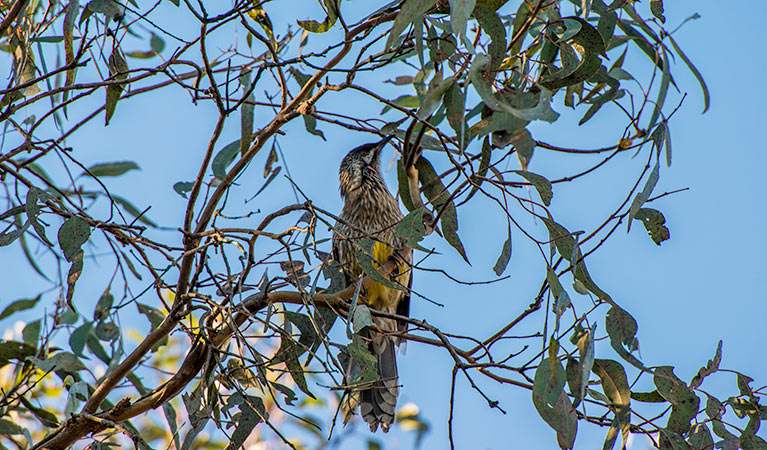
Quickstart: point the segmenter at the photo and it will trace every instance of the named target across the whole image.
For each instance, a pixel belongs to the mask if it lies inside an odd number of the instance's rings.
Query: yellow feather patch
[[[394,312],[397,304],[402,294],[399,290],[389,288],[379,283],[374,283],[366,292],[367,304],[378,310]],[[388,262],[393,253],[393,249],[389,246],[380,242],[376,242],[372,249],[372,255],[375,260],[372,265],[376,268],[381,267],[376,261],[382,264]],[[401,264],[398,269],[401,274],[397,277],[397,281],[407,287],[408,275],[409,277],[408,269],[406,264]]]

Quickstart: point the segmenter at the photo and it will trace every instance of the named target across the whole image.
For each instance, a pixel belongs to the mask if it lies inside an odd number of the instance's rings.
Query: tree
[[[419,252],[413,294],[449,306],[458,299],[436,298],[417,279],[436,272],[444,283],[478,285],[442,268],[446,258],[471,260],[462,238],[485,230],[459,228],[459,215],[480,207],[487,220],[504,221],[507,235],[493,268],[495,292],[519,289],[503,275],[511,258],[512,242],[538,249],[539,284],[530,304],[516,304],[498,314],[510,318],[500,328],[473,333],[440,327],[415,315],[405,338],[447,354],[453,362],[448,435],[452,445],[453,402],[457,383],[464,380],[491,410],[505,407],[482,386],[492,382],[507,390],[529,389],[533,406],[554,431],[560,448],[573,447],[578,426],[604,427],[608,449],[632,433],[646,433],[661,448],[713,448],[764,448],[767,444],[756,433],[765,413],[750,377],[736,372],[737,390],[721,400],[702,388],[705,378],[719,370],[721,346],[693,379],[683,382],[669,366],[654,366],[638,357],[637,325],[628,308],[605,292],[587,269],[588,258],[624,228],[643,226],[657,245],[670,238],[659,201],[674,192],[653,193],[663,165],[671,162],[670,124],[681,101],[669,61],[681,60],[699,80],[707,109],[709,92],[700,74],[664,26],[663,3],[611,2],[395,1],[378,9],[326,0],[311,11],[292,12],[287,2],[121,4],[110,0],[60,3],[17,0],[6,8],[0,31],[12,63],[12,76],[0,102],[6,132],[0,163],[7,201],[0,238],[19,270],[34,271],[47,286],[28,285],[28,297],[6,305],[0,318],[43,304],[47,311],[0,347],[4,373],[0,430],[5,445],[65,448],[82,439],[92,447],[131,441],[138,446],[215,446],[219,438],[235,449],[249,439],[272,439],[297,448],[299,444],[285,432],[304,425],[319,447],[346,439],[347,433],[333,430],[334,408],[343,394],[341,361],[350,358],[369,368],[369,356],[358,332],[378,313],[359,300],[371,283],[393,283],[369,257],[360,284],[343,288],[328,250],[334,215],[314,193],[319,184],[335,184],[335,173],[317,173],[314,180],[289,176],[288,159],[309,166],[317,150],[301,145],[308,136],[319,143],[336,128],[398,138],[400,152],[392,159],[400,200],[409,213],[397,229]],[[597,171],[613,171],[607,163],[634,154],[616,207],[584,232],[557,217],[550,206],[558,188]],[[136,106],[165,126],[168,136],[189,132],[190,122],[175,130],[175,111],[196,105],[210,138],[190,148],[159,147],[139,152],[143,136],[132,129],[120,142],[95,140],[102,116],[108,133]],[[550,143],[534,134],[538,123],[557,123],[562,108],[572,108],[581,125],[609,113],[625,116],[623,128],[604,131],[605,147],[587,149]],[[176,159],[168,172],[191,162],[198,168],[187,178],[173,171],[173,197],[120,181],[141,167],[163,174],[162,152]],[[137,311],[152,329],[134,345],[123,325],[137,320]],[[427,420],[405,407],[398,422],[425,432]],[[95,143],[116,153],[85,164]],[[174,215],[157,211],[184,197],[184,207]],[[169,430],[149,412],[162,407]],[[332,144],[343,152],[354,146],[334,137]],[[234,128],[239,138],[227,144],[221,139]],[[214,429],[219,436],[207,442],[201,432]],[[356,381],[370,382],[369,371],[362,370]],[[91,309],[89,293],[103,292]],[[626,57],[628,49],[642,53],[644,59]],[[103,362],[104,374],[85,363]],[[263,181],[251,173],[263,164]],[[360,259],[369,253],[360,242]]]

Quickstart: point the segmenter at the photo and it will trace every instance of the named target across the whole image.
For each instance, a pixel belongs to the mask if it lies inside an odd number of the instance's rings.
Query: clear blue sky
[[[636,223],[627,236],[624,226],[588,263],[596,282],[637,319],[642,360],[648,365],[673,365],[681,378],[688,381],[713,354],[719,339],[725,339],[722,367],[739,370],[755,378],[760,387],[767,378],[767,364],[759,333],[767,316],[765,242],[761,235],[765,219],[763,173],[767,163],[763,133],[765,91],[758,84],[766,70],[761,39],[763,3],[743,1],[738,8],[724,7],[717,2],[667,1],[665,13],[669,30],[696,11],[703,17],[686,24],[674,37],[706,78],[712,96],[711,109],[702,116],[702,97],[693,77],[678,59],[674,67],[677,83],[689,96],[670,124],[674,152],[672,167],[663,167],[656,194],[681,188],[691,189],[652,204],[664,213],[672,238],[657,248]],[[141,189],[139,209],[151,205],[150,216],[157,222],[176,227],[184,213],[185,201],[171,190],[174,183],[193,179],[217,115],[210,102],[193,106],[184,91],[165,90],[163,101],[121,101],[112,125],[105,129],[98,119],[70,142],[85,163],[134,159],[144,168],[115,181],[109,188],[131,199]],[[424,301],[413,301],[411,316],[424,319],[446,331],[483,337],[507,322],[533,300],[545,272],[539,253],[517,231],[507,281],[487,287],[458,287],[437,276],[418,272],[413,288],[446,305],[442,309]],[[476,375],[480,385],[509,412],[505,416],[490,408],[459,376],[454,432],[458,449],[557,448],[553,431],[537,416],[527,390],[497,386]],[[281,141],[291,175],[319,206],[337,212],[340,208],[336,178],[337,164],[348,149],[374,138],[320,123],[329,141],[305,134],[301,121],[288,126],[288,137]],[[423,444],[424,450],[447,447],[447,412],[452,362],[445,351],[411,342],[406,355],[400,358],[401,403],[416,402],[432,427]],[[636,174],[629,155],[624,155],[604,172],[554,189],[553,216],[572,230],[591,228],[615,206]],[[489,203],[480,201],[460,211],[460,234],[473,265],[469,267],[434,234],[425,241],[443,254],[430,262],[465,280],[493,279],[492,266],[505,238],[505,221],[487,214]],[[614,120],[617,114],[602,114],[581,128],[576,125],[582,111],[569,115],[558,96],[553,104],[563,117],[552,125],[536,124],[531,128],[535,138],[559,145],[585,148],[611,145],[623,124]],[[112,271],[87,262],[76,301],[94,305]],[[28,285],[44,283],[33,274],[20,279],[15,270],[0,271],[0,305],[29,293]],[[571,172],[570,160],[537,148],[530,170],[549,176]],[[287,181],[280,179],[244,210],[260,208],[265,212],[293,197]],[[247,198],[260,186],[263,154],[240,180],[238,199]],[[601,448],[605,431],[580,425],[576,449]],[[395,431],[384,437],[387,448],[412,448],[412,434]],[[322,109],[344,111],[355,104],[329,95],[317,106]],[[714,392],[736,394],[734,375],[715,378]],[[230,122],[220,143],[227,143],[238,138],[239,124]],[[606,344],[597,347],[597,358],[618,358]],[[4,261],[18,256],[15,249],[2,248]],[[543,322],[541,314],[528,325],[531,332]],[[392,74],[368,75],[370,80],[384,80]],[[314,17],[315,5],[306,7],[306,18]],[[275,18],[293,13],[268,10]],[[600,336],[604,335],[604,320],[599,320]],[[543,225],[536,225],[540,236],[546,234]],[[392,187],[396,177],[390,172],[387,177]],[[390,147],[383,158],[393,157]],[[647,447],[639,441],[632,448]]]

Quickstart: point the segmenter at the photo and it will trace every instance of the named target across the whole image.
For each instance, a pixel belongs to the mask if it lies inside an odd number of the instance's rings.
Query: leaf
[[[368,384],[378,379],[379,375],[376,369],[377,360],[375,356],[370,352],[366,343],[360,336],[356,334],[352,336],[352,341],[345,347],[349,354],[356,364],[352,366],[352,373],[348,375],[354,384]]]
[[[176,182],[173,186],[174,191],[184,198],[188,198],[186,194],[192,190],[194,186],[194,182],[183,182],[179,181],[181,182]]]
[[[422,248],[418,243],[422,240],[426,233],[426,229],[423,223],[423,216],[424,212],[423,207],[409,212],[399,223],[396,228],[396,235],[405,240],[408,246],[412,248]]]
[[[648,200],[658,181],[659,177],[660,164],[657,161],[654,167],[648,178],[642,191],[637,193],[630,206],[628,218],[628,229],[630,232],[630,227],[632,222],[642,205]]]
[[[659,246],[663,241],[668,240],[670,236],[670,232],[665,225],[665,218],[661,212],[651,208],[640,208],[633,219],[641,221],[653,241]]]
[[[683,61],[694,75],[700,86],[704,97],[704,108],[703,113],[707,112],[710,105],[710,94],[704,79],[699,71],[681,49],[671,35],[668,34],[664,37],[668,37],[677,55],[679,55]]]
[[[709,429],[705,422],[703,423],[698,423],[693,426],[689,434],[687,442],[689,443],[692,450],[702,450],[715,448],[714,442]]]
[[[13,422],[5,419],[0,419],[0,435],[17,435],[24,434],[24,428]]]
[[[650,392],[631,392],[631,398],[637,401],[651,403],[664,403],[667,401],[657,392],[659,391],[655,390]]]
[[[113,304],[114,298],[109,291],[109,287],[102,293],[102,294],[98,301],[94,311],[93,317],[94,321],[99,321],[108,316]]]
[[[318,33],[325,33],[334,25],[338,17],[339,0],[325,0],[324,3],[326,8],[327,14],[326,18],[320,23],[314,20],[297,21],[298,25],[309,32]]]
[[[292,323],[297,326],[300,332],[299,344],[303,347],[312,348],[319,339],[317,332],[311,318],[309,316],[291,311],[284,311],[285,317]],[[303,349],[300,349],[301,353],[307,351]]]
[[[123,161],[119,162],[101,163],[89,167],[87,171],[83,172],[80,176],[105,177],[105,176],[110,177],[119,176],[132,170],[140,170],[140,167],[134,161]]]
[[[41,223],[37,219],[41,212],[38,204],[38,200],[44,200],[48,194],[32,186],[27,192],[25,208],[28,221],[32,224],[37,234],[45,244],[52,247],[53,245],[48,239],[45,233],[45,226]]]
[[[665,23],[666,19],[663,14],[664,10],[663,4],[663,0],[650,0],[650,9],[653,16],[660,19],[661,23]]]
[[[68,66],[73,65],[75,58],[73,44],[74,37],[73,33],[76,16],[79,10],[79,0],[69,0],[65,13],[63,25],[63,29],[65,56],[65,61]],[[65,89],[73,84],[75,79],[76,67],[72,67],[66,71],[64,87]],[[66,102],[69,90],[65,90],[63,98]],[[66,105],[64,110],[66,113]]]
[[[224,147],[215,155],[211,164],[211,168],[214,175],[217,179],[221,180],[225,179],[227,166],[231,164],[237,155],[240,149],[240,139],[232,142]]]
[[[690,422],[697,414],[700,400],[689,387],[673,374],[673,367],[669,366],[656,367],[653,373],[653,381],[657,389],[658,393],[672,405],[672,409],[666,428],[675,433],[679,434],[683,434],[689,431],[691,425]],[[661,434],[661,443],[663,440],[663,434]]]
[[[532,394],[534,406],[543,419],[557,432],[557,440],[561,449],[569,449],[573,446],[577,430],[577,419],[569,399],[562,389],[565,382],[565,373],[560,361],[554,361],[554,373],[547,357],[540,363],[535,373]]]
[[[256,426],[257,425],[268,420],[269,415],[261,398],[255,396],[247,395],[239,405],[240,413],[236,416],[236,424],[228,445],[225,450],[237,450],[241,448]]]
[[[406,0],[400,9],[391,28],[386,44],[386,48],[390,48],[395,44],[402,33],[410,24],[421,16],[438,1],[436,0]]]
[[[562,87],[578,84],[588,80],[595,75],[601,66],[599,55],[605,54],[605,43],[599,31],[582,18],[576,17],[564,18],[564,23],[567,24],[568,29],[561,39],[560,50],[564,50],[570,58],[567,65],[564,56],[562,63],[564,69],[541,77],[539,84],[547,89],[556,90]],[[573,56],[571,46],[563,42],[568,40],[567,36],[573,32],[569,30],[577,31],[572,37],[572,41],[580,46],[584,52],[580,62],[573,67]]]
[[[370,310],[366,305],[362,304],[357,304],[354,310],[352,321],[353,328],[352,329],[354,334],[358,334],[363,328],[374,325],[374,324]]]
[[[77,371],[86,369],[86,366],[81,362],[77,356],[72,353],[60,351],[44,360],[41,360],[37,358],[31,358],[31,359],[39,369],[45,372],[58,371],[62,371],[68,374],[75,374]]]
[[[428,90],[425,94],[419,110],[417,116],[420,120],[427,120],[441,104],[440,100],[444,94],[455,82],[454,78],[441,79],[441,73],[438,72],[433,80],[429,84]]]
[[[607,333],[610,339],[610,343],[613,349],[625,360],[641,370],[647,370],[639,360],[630,353],[638,348],[638,342],[636,335],[638,328],[636,320],[624,310],[614,304],[608,312],[605,321]]]
[[[29,323],[23,328],[22,333],[22,337],[24,342],[29,345],[37,347],[37,342],[40,336],[41,325],[41,321],[39,319]]]
[[[124,7],[114,0],[91,0],[86,6],[80,19],[80,25],[89,16],[94,13],[100,13],[105,15],[108,20],[116,20],[123,15],[123,9]]]
[[[128,213],[139,221],[149,226],[153,227],[157,227],[156,223],[147,217],[145,213],[147,211],[141,211],[134,205],[126,199],[120,196],[111,193],[111,199],[116,203],[122,207]]]
[[[511,229],[509,226],[508,231],[508,238],[504,241],[501,252],[493,268],[494,271],[497,276],[501,276],[505,270],[507,266],[510,259],[512,247],[511,233]]]
[[[37,350],[35,347],[25,343],[14,341],[6,341],[0,340],[0,368],[12,360],[24,361],[26,358],[35,354]]]
[[[291,377],[299,388],[299,389],[312,398],[315,398],[313,394],[309,391],[305,377],[303,368],[298,360],[298,356],[300,349],[291,339],[284,336],[282,336],[281,350],[284,349],[286,356],[285,363],[287,368],[290,373]]]
[[[451,83],[447,90],[444,92],[443,103],[446,109],[446,116],[449,124],[455,132],[461,148],[466,148],[469,138],[466,125],[465,112],[465,92],[458,83]]]
[[[38,303],[41,298],[42,293],[38,295],[38,296],[32,299],[23,299],[17,300],[13,302],[4,308],[0,314],[0,320],[4,319],[10,316],[15,313],[33,308]]]
[[[706,365],[700,368],[697,374],[693,378],[690,382],[690,388],[694,389],[700,387],[705,377],[712,374],[718,370],[721,362],[722,356],[722,347],[724,341],[720,340],[717,346],[714,358],[708,361]]]
[[[472,12],[475,8],[476,0],[450,0],[450,22],[453,34],[462,38],[465,39],[467,22]]]
[[[524,178],[533,185],[538,192],[543,204],[549,207],[553,196],[552,186],[549,180],[542,176],[528,171],[515,170],[514,173],[516,173]]]
[[[430,162],[423,155],[416,161],[416,167],[419,172],[419,181],[422,187],[422,191],[429,202],[434,206],[435,210],[439,216],[443,234],[448,243],[455,248],[467,263],[469,263],[462,243],[457,233],[458,227],[458,222],[456,209],[449,195]]]
[[[129,68],[126,61],[119,51],[119,47],[115,46],[109,60],[108,65],[110,76],[113,81],[122,80],[126,80],[128,76],[126,72],[128,72]],[[109,124],[111,118],[115,111],[116,105],[125,87],[121,82],[117,84],[111,84],[107,86],[107,90],[105,110],[106,111],[105,126]],[[102,0],[93,0],[92,3]],[[110,2],[113,0],[103,0]]]
[[[483,31],[489,35],[491,39],[491,43],[488,47],[488,53],[490,57],[490,66],[494,69],[500,67],[506,55],[506,41],[507,39],[505,27],[494,10],[480,6],[474,8],[474,15],[481,27]]]
[[[151,325],[150,329],[154,329],[160,326],[163,321],[165,317],[161,312],[154,308],[150,306],[140,303],[136,303],[137,307],[139,313],[147,317]],[[168,338],[169,337],[165,336],[152,348],[152,352],[156,352],[160,348],[168,343]]]
[[[88,223],[76,216],[72,216],[63,223],[58,232],[58,241],[66,259],[71,262],[74,260],[78,253],[82,252],[81,248],[84,243],[88,241],[91,232]]]
[[[615,409],[615,415],[623,437],[623,447],[625,448],[630,430],[630,392],[624,368],[620,364],[615,361],[606,359],[594,359],[593,371],[601,380],[602,388],[610,403]]]
[[[70,336],[69,343],[70,348],[75,355],[82,358],[86,358],[82,353],[85,347],[88,336],[92,330],[93,322],[87,322],[82,325],[73,331]]]

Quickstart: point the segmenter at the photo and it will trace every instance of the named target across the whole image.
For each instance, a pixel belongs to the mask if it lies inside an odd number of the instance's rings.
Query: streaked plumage
[[[340,188],[344,206],[335,227],[333,242],[334,257],[341,263],[348,284],[357,280],[362,272],[356,257],[355,242],[366,237],[372,237],[382,241],[374,243],[372,256],[383,265],[393,257],[400,263],[394,280],[409,289],[411,283],[412,249],[408,248],[404,240],[396,236],[396,226],[403,216],[395,199],[386,186],[380,172],[380,153],[389,138],[378,143],[366,144],[351,150],[342,161],[339,172]],[[352,390],[349,394],[350,401],[347,407],[347,421],[358,402],[361,414],[373,432],[380,426],[386,432],[393,421],[399,387],[396,360],[396,347],[399,343],[399,339],[369,330],[363,330],[363,336],[370,339],[369,349],[377,359],[376,369],[381,378],[368,388]],[[364,300],[367,305],[378,310],[408,316],[410,292],[389,288],[377,282],[364,293]],[[383,329],[404,331],[407,325],[390,319],[374,317],[374,324]]]

